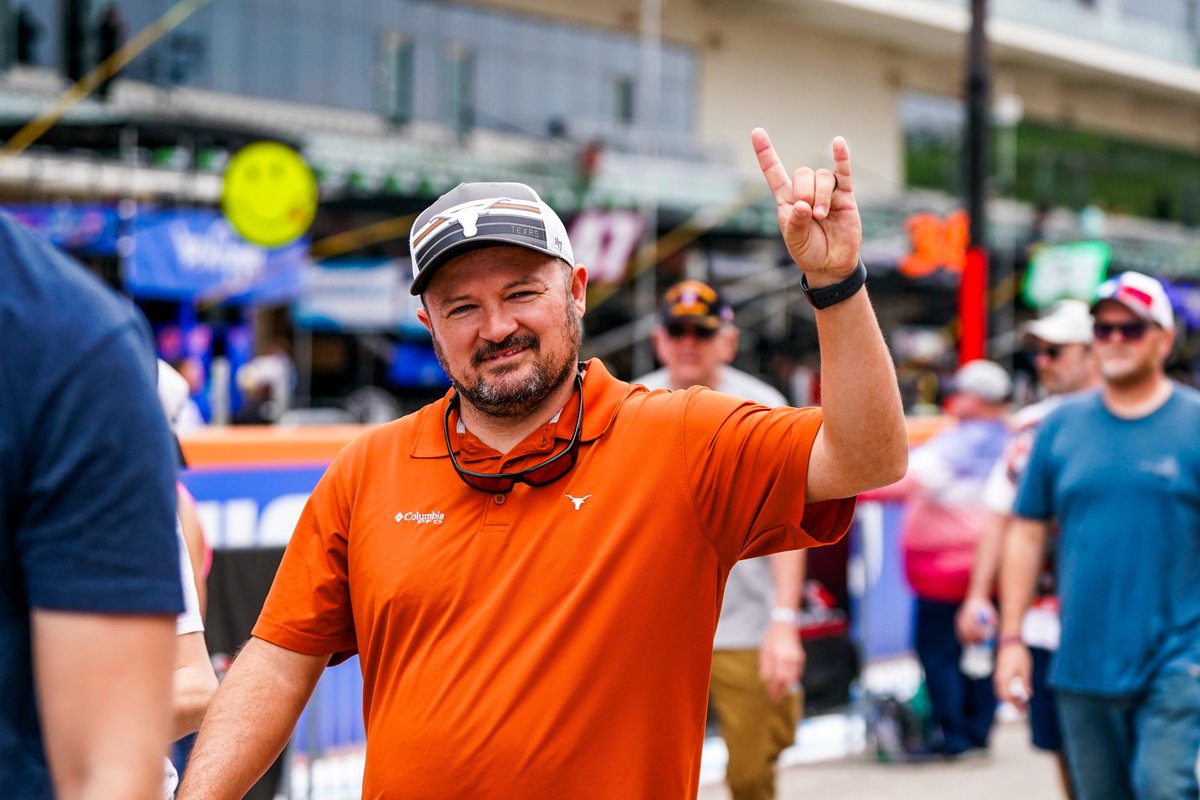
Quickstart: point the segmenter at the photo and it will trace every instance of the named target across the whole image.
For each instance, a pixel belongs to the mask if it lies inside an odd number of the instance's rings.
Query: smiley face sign
[[[224,175],[221,200],[222,210],[231,224],[245,240],[264,246],[277,247],[292,242],[308,230],[315,215],[318,197],[317,183],[309,166],[295,150],[275,142],[257,142],[240,149],[230,161]]]

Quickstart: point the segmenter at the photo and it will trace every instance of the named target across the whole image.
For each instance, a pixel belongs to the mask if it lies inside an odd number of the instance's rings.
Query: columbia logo
[[[395,515],[394,519],[397,523],[404,522],[410,522],[418,524],[440,524],[444,523],[445,513],[438,511],[430,512],[401,512]]]

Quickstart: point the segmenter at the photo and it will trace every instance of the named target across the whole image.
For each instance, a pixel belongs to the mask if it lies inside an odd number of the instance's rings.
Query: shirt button
[[[506,501],[506,494],[495,494],[494,497],[494,502],[498,505],[503,505]]]

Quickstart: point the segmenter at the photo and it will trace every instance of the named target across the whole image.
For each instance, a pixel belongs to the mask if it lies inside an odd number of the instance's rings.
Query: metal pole
[[[987,297],[988,277],[986,198],[989,110],[990,100],[990,68],[987,49],[986,24],[987,0],[971,0],[971,24],[967,46],[967,77],[966,86],[967,104],[964,157],[964,182],[965,204],[969,217],[969,238],[959,298],[960,324],[960,361],[964,362],[986,355],[987,327]]]
[[[659,115],[661,63],[661,12],[662,0],[641,0],[640,28],[640,76],[637,89],[637,121],[640,137],[640,150],[653,177],[647,186],[648,193],[643,202],[642,212],[645,220],[644,235],[646,242],[653,247],[658,240],[657,185],[658,131]],[[635,312],[637,316],[653,315],[657,302],[657,253],[653,265],[635,278],[634,289]],[[645,338],[635,344],[632,351],[631,366],[633,375],[640,375],[653,370],[654,358],[650,340]]]

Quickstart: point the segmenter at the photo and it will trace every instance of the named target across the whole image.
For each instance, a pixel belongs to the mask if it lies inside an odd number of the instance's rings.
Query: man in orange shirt
[[[419,215],[410,237],[419,314],[455,387],[445,398],[395,422],[372,430],[345,448],[316,487],[293,536],[253,636],[232,666],[206,718],[181,791],[181,798],[239,798],[280,751],[324,667],[357,652],[363,672],[367,751],[363,792],[365,798],[687,798],[696,794],[713,634],[725,579],[736,560],[835,540],[849,525],[856,492],[893,482],[904,472],[907,450],[902,410],[891,361],[863,286],[860,219],[852,191],[848,147],[834,140],[835,169],[785,171],[764,131],[752,135],[791,256],[804,268],[821,335],[825,410],[770,409],[699,388],[677,393],[651,393],[612,378],[599,361],[578,362],[588,271],[575,263],[564,226],[532,189],[521,184],[464,184]]]

